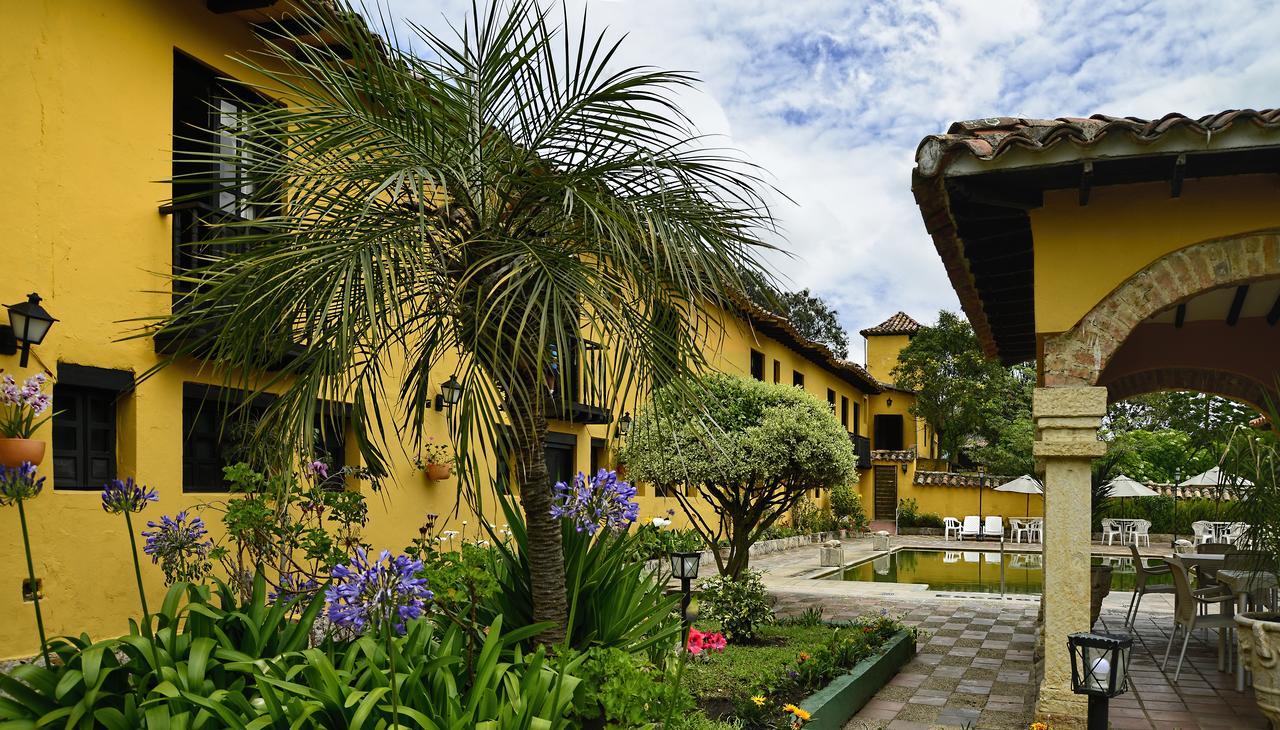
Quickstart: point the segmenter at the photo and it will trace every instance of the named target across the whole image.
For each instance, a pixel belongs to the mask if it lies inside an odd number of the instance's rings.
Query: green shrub
[[[831,493],[831,503],[833,512],[840,528],[862,532],[867,529],[868,521],[861,497],[854,484],[847,483],[835,487]]]
[[[914,527],[919,509],[917,500],[912,498],[899,500],[897,518],[897,522],[900,527]]]
[[[716,576],[703,581],[699,586],[700,616],[720,624],[721,631],[729,642],[748,642],[753,640],[759,627],[773,622],[774,618],[764,584],[758,571],[745,571],[737,580],[724,576]]]
[[[671,719],[686,715],[694,706],[692,695],[680,682],[678,659],[668,656],[663,667],[655,666],[642,656],[612,648],[596,647],[587,651],[577,673],[581,679],[576,691],[575,712],[578,718],[611,728],[646,728],[667,725]]]
[[[945,524],[943,518],[939,515],[935,513],[923,513],[916,516],[914,526],[918,528],[928,528],[943,529]]]

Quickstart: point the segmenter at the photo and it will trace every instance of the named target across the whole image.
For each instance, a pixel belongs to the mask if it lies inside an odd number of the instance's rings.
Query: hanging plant
[[[20,388],[12,375],[5,374],[0,382],[0,465],[10,468],[17,468],[26,462],[38,466],[45,456],[46,444],[31,437],[53,414],[44,415],[51,405],[51,396],[43,390],[49,378],[45,373],[37,373],[29,377]]]

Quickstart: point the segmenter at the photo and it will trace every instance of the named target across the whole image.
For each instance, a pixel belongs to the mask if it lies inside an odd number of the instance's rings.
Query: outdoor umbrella
[[[1122,474],[1109,481],[1106,486],[1110,489],[1109,496],[1118,498],[1131,497],[1135,497],[1158,496],[1158,492]]]
[[[1014,493],[1023,493],[1027,495],[1027,515],[1029,518],[1029,501],[1032,494],[1044,494],[1043,486],[1031,475],[1024,475],[999,486],[995,487],[995,491],[1009,492]]]
[[[1215,512],[1220,514],[1221,493],[1223,485],[1236,487],[1245,486],[1253,486],[1252,482],[1241,477],[1235,477],[1223,473],[1219,467],[1216,466],[1206,471],[1191,477],[1179,483],[1179,487],[1203,487],[1207,486],[1215,488],[1216,504]]]

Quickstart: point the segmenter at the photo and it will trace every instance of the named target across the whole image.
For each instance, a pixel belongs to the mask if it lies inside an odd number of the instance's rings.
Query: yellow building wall
[[[873,335],[866,338],[866,368],[871,375],[882,383],[891,383],[895,382],[892,372],[898,361],[898,356],[901,350],[911,341],[908,335]]]
[[[1035,238],[1035,299],[1036,331],[1042,335],[1070,330],[1097,302],[1160,256],[1205,240],[1280,225],[1280,177],[1273,175],[1250,175],[1185,181],[1181,196],[1172,199],[1168,182],[1094,188],[1087,206],[1079,206],[1076,189],[1045,192],[1043,207],[1029,212]]]

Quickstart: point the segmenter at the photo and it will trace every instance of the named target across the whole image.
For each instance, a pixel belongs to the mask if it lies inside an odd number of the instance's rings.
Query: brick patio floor
[[[979,597],[963,599],[892,585],[810,580],[817,558],[815,546],[762,557],[752,564],[766,571],[766,582],[778,600],[777,611],[787,615],[821,604],[828,619],[844,619],[884,609],[922,630],[917,656],[847,725],[845,730],[963,728],[981,730],[1026,729],[1031,722],[1039,677],[1034,659],[1038,600],[1001,600]],[[1178,683],[1172,682],[1176,653],[1167,673],[1159,669],[1172,625],[1172,596],[1156,594],[1144,597],[1141,615],[1134,630],[1135,646],[1131,661],[1131,690],[1110,703],[1110,724],[1116,729],[1186,730],[1232,728],[1265,730],[1268,726],[1256,708],[1252,691],[1235,692],[1234,675],[1217,671],[1217,634],[1194,634]],[[1108,597],[1096,630],[1120,633],[1131,593],[1115,592]],[[857,555],[870,549],[859,540],[850,552]]]

